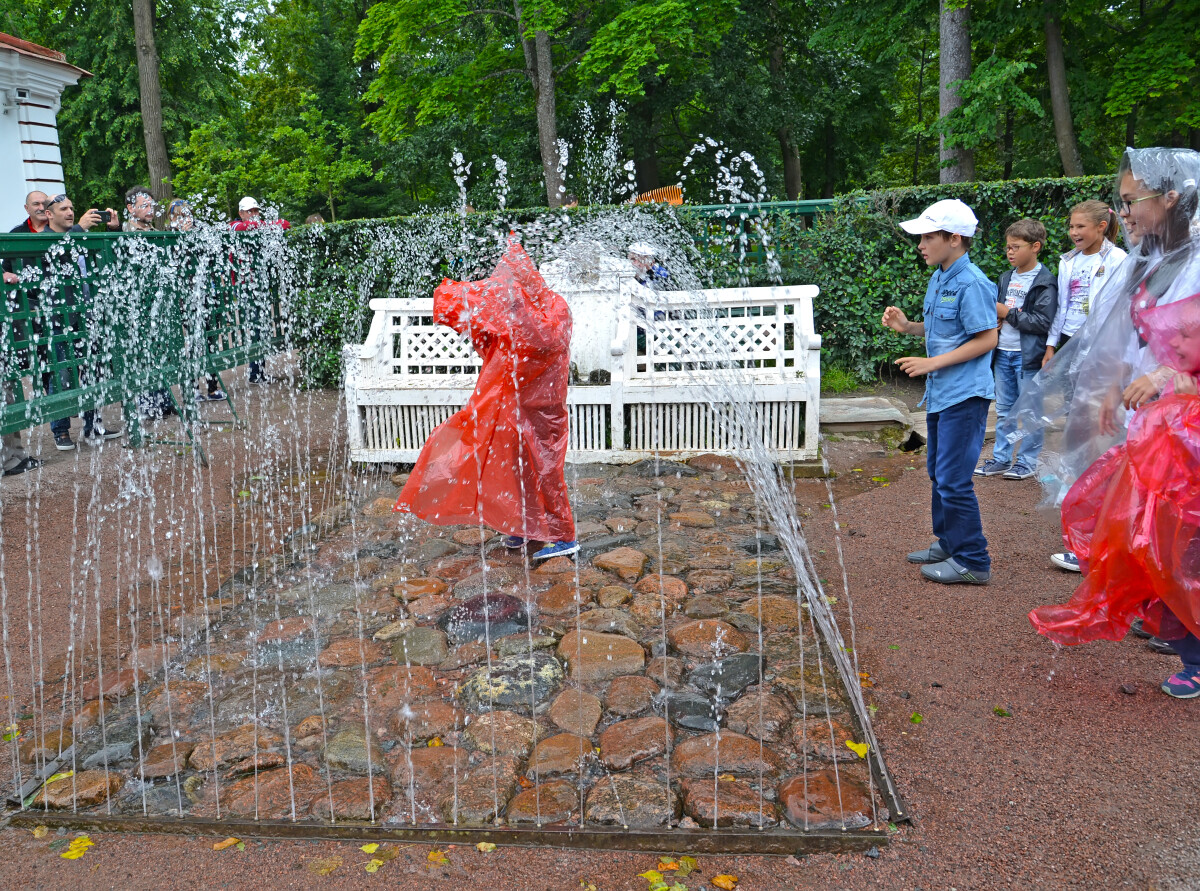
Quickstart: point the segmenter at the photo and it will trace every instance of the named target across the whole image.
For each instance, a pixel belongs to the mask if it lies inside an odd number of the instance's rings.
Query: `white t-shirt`
[[[1033,283],[1041,269],[1041,264],[1037,263],[1030,271],[1023,273],[1014,271],[1007,287],[1005,302],[1010,311],[1014,309],[1020,310],[1024,308],[1024,301]],[[1002,350],[1019,352],[1021,348],[1020,331],[1013,325],[1006,322],[1000,328],[998,348]]]

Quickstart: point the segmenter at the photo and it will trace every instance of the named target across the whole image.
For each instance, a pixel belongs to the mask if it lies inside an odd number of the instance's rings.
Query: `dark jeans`
[[[981,453],[990,401],[982,397],[972,397],[939,412],[932,412],[927,415],[927,468],[932,484],[932,527],[941,547],[966,569],[979,572],[990,571],[990,561],[973,483],[973,473]]]
[[[1192,674],[1200,673],[1200,640],[1193,634],[1183,624],[1164,603],[1164,612],[1159,633],[1160,639],[1167,640],[1175,650],[1182,660],[1185,671]]]
[[[43,373],[42,380],[44,392],[49,395],[73,389],[73,384],[67,371],[60,369],[56,372],[49,372]],[[52,421],[49,426],[54,436],[69,432],[73,416]],[[85,435],[92,431],[97,412],[93,410],[85,410],[83,414]],[[61,342],[54,345],[55,359],[59,362],[64,362],[67,357],[66,344]]]

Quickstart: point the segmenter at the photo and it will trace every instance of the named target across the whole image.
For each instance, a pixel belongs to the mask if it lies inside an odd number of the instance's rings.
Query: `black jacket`
[[[1057,279],[1043,263],[1026,296],[1021,309],[1011,309],[1003,323],[1014,326],[1020,333],[1023,371],[1039,371],[1046,348],[1046,337],[1058,311],[1058,296]],[[1013,272],[1011,268],[1000,277],[997,290],[997,303],[1004,303]]]

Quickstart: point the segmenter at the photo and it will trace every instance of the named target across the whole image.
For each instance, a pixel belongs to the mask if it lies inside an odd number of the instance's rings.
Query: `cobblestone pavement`
[[[54,732],[25,738],[19,753],[29,769],[74,743],[73,774],[48,783],[36,805],[129,814],[527,826],[559,824],[657,829],[678,827],[879,828],[888,817],[873,792],[843,690],[795,595],[795,577],[771,533],[754,525],[754,497],[731,460],[705,456],[688,462],[571,468],[569,480],[582,549],[577,561],[562,556],[538,566],[487,529],[433,526],[390,511],[404,475],[385,476],[365,502],[330,507],[291,537],[286,551],[232,575],[205,602],[173,614],[166,639],[146,640],[129,653],[120,671],[94,678],[48,708],[69,717]]]

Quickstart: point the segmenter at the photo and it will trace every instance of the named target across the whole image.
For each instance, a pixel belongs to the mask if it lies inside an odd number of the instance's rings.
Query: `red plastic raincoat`
[[[1110,449],[1074,483],[1062,505],[1062,522],[1068,546],[1078,557],[1085,577],[1068,603],[1038,608],[1029,617],[1038,632],[1066,645],[1101,639],[1122,640],[1135,617],[1143,617],[1146,631],[1176,640],[1186,631],[1200,635],[1200,396],[1175,394],[1169,385],[1163,398],[1137,409],[1125,442]],[[1200,372],[1200,294],[1135,315],[1135,325],[1150,347],[1168,366],[1194,375]]]
[[[394,507],[441,525],[481,523],[504,533],[545,542],[574,541],[575,532],[564,475],[568,435],[567,395],[572,321],[565,299],[549,289],[522,247],[513,240],[489,279],[468,283],[444,280],[434,292],[434,320],[469,336],[483,363],[476,388],[464,408],[432,432]]]

